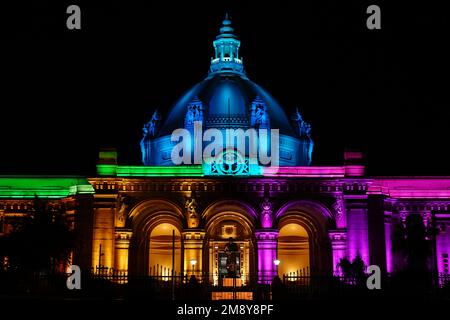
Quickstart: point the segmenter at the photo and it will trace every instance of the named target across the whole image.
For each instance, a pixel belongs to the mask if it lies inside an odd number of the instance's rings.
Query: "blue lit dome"
[[[173,165],[170,154],[175,142],[171,142],[171,135],[174,130],[182,128],[193,131],[194,121],[200,121],[203,129],[215,128],[220,130],[231,129],[279,129],[280,137],[280,165],[286,166],[309,165],[311,161],[311,156],[313,144],[310,134],[311,127],[304,121],[298,111],[293,117],[289,118],[283,109],[267,91],[248,79],[245,73],[242,59],[239,55],[240,42],[235,35],[228,16],[224,20],[219,34],[213,42],[215,51],[207,78],[199,83],[183,94],[170,110],[164,120],[156,110],[149,123],[144,126],[144,137],[141,142],[143,161],[145,165]]]
[[[273,99],[269,93],[247,78],[238,74],[228,73],[219,73],[209,77],[193,87],[188,91],[175,103],[157,134],[158,137],[173,133],[175,129],[184,127],[186,111],[186,106],[193,101],[201,102],[204,108],[203,113],[205,120],[205,128],[212,127],[219,127],[246,128],[251,128],[251,115],[250,115],[252,103],[268,106],[267,110],[270,127],[279,129],[281,134],[285,134],[295,136],[294,130],[289,120],[281,106]]]

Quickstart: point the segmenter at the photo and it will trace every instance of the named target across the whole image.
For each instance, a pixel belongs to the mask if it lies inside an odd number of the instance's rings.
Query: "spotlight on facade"
[[[276,266],[278,266],[279,265],[281,261],[277,259],[273,261]]]

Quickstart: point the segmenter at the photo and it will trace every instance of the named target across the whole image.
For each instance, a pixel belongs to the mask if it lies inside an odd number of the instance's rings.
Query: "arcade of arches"
[[[114,215],[110,210],[97,210],[94,225],[94,237],[92,263],[94,268],[105,267],[129,274],[156,276],[165,279],[172,275],[194,275],[203,279],[208,278],[210,283],[219,285],[228,278],[237,278],[243,285],[253,281],[270,282],[277,274],[281,277],[286,274],[306,274],[313,268],[331,272],[332,268],[332,254],[327,232],[330,227],[329,213],[319,211],[324,209],[319,206],[304,206],[298,202],[283,206],[277,212],[266,207],[259,213],[246,202],[229,200],[217,201],[205,207],[203,211],[198,210],[196,202],[191,199],[183,210],[180,205],[164,200],[144,200],[133,206],[121,206]]]

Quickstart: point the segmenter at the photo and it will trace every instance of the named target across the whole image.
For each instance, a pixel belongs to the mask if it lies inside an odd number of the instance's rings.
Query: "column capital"
[[[116,243],[119,242],[128,242],[128,244],[130,240],[132,235],[132,229],[124,228],[115,228],[115,237]]]
[[[187,241],[194,240],[203,240],[205,236],[206,233],[204,229],[185,229],[182,233],[182,238]]]
[[[328,230],[328,235],[330,240],[332,249],[333,267],[333,273],[336,275],[340,275],[339,263],[341,259],[347,256],[347,229],[343,228],[332,230]]]
[[[346,241],[347,237],[347,231],[345,228],[341,228],[343,229],[329,230],[328,233],[329,237],[332,243],[335,242]]]
[[[279,232],[279,230],[275,229],[259,229],[254,231],[254,233],[257,240],[277,240]]]

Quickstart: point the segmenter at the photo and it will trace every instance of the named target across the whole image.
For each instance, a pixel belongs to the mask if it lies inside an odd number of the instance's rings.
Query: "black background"
[[[2,47],[3,52],[0,117],[0,174],[73,174],[94,175],[97,153],[100,147],[117,147],[121,164],[140,164],[139,143],[143,126],[156,107],[164,113],[181,94],[206,76],[213,50],[212,43],[226,11],[230,13],[236,33],[241,41],[241,52],[249,78],[268,90],[290,113],[298,106],[305,120],[311,123],[314,142],[313,165],[342,165],[344,148],[357,149],[365,152],[369,175],[450,175],[448,145],[450,116],[448,96],[449,83],[445,64],[448,59],[448,11],[429,1],[421,3],[391,1],[387,3],[376,1],[198,1],[74,1],[22,1],[2,9],[2,16],[8,26]],[[381,7],[382,30],[366,29],[366,7],[374,3]],[[66,25],[66,7],[77,3],[81,8],[81,30],[67,30]]]

